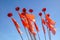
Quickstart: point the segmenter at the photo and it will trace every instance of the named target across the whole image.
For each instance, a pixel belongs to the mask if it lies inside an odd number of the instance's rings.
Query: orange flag
[[[32,14],[26,14],[26,15],[30,21],[31,20],[34,24],[37,32],[39,32],[39,29],[35,21],[35,16]]]
[[[26,15],[23,13],[20,14],[19,12],[19,15],[24,26],[26,28],[34,35],[36,35],[35,31],[34,33],[34,28],[33,28],[30,20],[29,19],[27,13]],[[30,14],[30,16],[31,16],[31,15]],[[26,19],[26,17],[27,17],[27,18]],[[31,19],[31,18],[30,17],[30,19]]]
[[[46,31],[43,25],[42,28],[45,35]]]
[[[54,26],[56,22],[52,20],[49,16],[49,14],[44,15],[46,16],[47,23],[46,21],[47,26],[52,33],[53,34],[55,35],[56,34],[56,30]]]
[[[47,20],[50,24],[55,25],[56,22],[51,19],[48,15],[49,14],[46,14],[46,18]]]
[[[39,32],[39,29],[35,22],[34,23],[35,27],[37,32]]]
[[[56,32],[56,28],[53,28],[52,31],[52,32],[55,36]]]
[[[25,13],[27,14],[25,15],[27,18],[29,26],[28,30],[34,35],[36,35],[36,32],[34,32],[34,26],[32,21],[34,18],[34,16],[30,14]]]
[[[29,26],[28,30],[34,35],[36,35],[36,32],[34,30],[34,26],[31,22],[30,20],[29,22]]]
[[[52,33],[53,34],[55,35],[56,33],[56,28],[55,30],[54,26],[47,22],[47,26]]]
[[[22,34],[22,32],[20,30],[20,26],[19,25],[14,18],[11,18],[14,24],[15,25],[18,32],[18,33]]]
[[[42,23],[45,25],[46,24],[44,18],[42,18]]]
[[[19,15],[24,26],[26,28],[34,35],[36,35],[36,33],[34,31],[34,27],[32,25],[30,20],[34,18],[34,17],[26,13],[22,13],[20,14],[19,12]]]
[[[23,25],[24,25],[25,28],[28,28],[29,27],[28,22],[24,14],[22,13],[20,14],[19,12],[19,15]]]
[[[41,18],[42,24],[42,28],[45,35],[46,31],[44,25],[46,24],[44,18],[42,18],[42,12],[40,12],[39,15]]]
[[[44,18],[42,18],[42,28],[44,32],[45,35],[46,32],[45,27],[44,26],[46,24]],[[43,24],[44,24],[44,25],[43,25]]]
[[[22,32],[20,30],[20,26],[19,25],[14,18],[11,17],[14,15],[10,12],[10,14],[9,12],[7,16],[12,18],[11,19],[16,27],[17,31],[18,31],[18,33],[22,34]]]
[[[34,21],[32,20],[36,17],[32,14],[26,14],[26,16],[29,20]]]

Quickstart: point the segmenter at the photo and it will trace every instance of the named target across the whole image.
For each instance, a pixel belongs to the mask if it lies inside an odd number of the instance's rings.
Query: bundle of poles
[[[16,7],[15,9],[17,12],[21,22],[22,22],[22,23],[24,27],[23,26],[26,36],[27,36],[27,40],[36,40],[41,40],[41,36],[39,35],[40,31],[41,31],[37,25],[35,20],[35,16],[33,14],[33,9],[29,9],[29,11],[30,13],[27,12],[25,7],[24,9],[23,7],[22,12],[20,12],[20,7]],[[47,33],[48,31],[48,34],[49,40],[53,40],[51,38],[51,32],[54,36],[56,33],[56,28],[54,27],[56,22],[50,18],[50,14],[46,13],[46,8],[42,8],[42,12],[39,12],[39,15],[41,19],[41,24],[44,35],[44,40],[48,40],[46,36],[46,31]],[[13,16],[12,12],[9,12],[7,16],[10,17],[16,28],[19,34],[20,34],[21,40],[24,40],[23,35],[22,37],[23,32],[21,31],[20,26],[16,20],[11,16]],[[37,34],[38,38],[38,39],[36,37]],[[46,26],[47,28],[47,32],[46,30]],[[43,16],[44,13],[44,18]],[[43,15],[42,13],[43,11]],[[40,21],[40,20],[39,19],[39,21]]]

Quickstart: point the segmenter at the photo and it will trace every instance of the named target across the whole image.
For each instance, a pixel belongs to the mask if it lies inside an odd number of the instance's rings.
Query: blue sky
[[[41,40],[44,40],[44,35],[43,35],[42,27],[41,27],[41,21],[40,18],[38,14],[41,10],[43,7],[46,7],[47,9],[46,13],[50,13],[52,19],[56,21],[56,24],[55,27],[56,27],[56,35],[53,35],[51,34],[52,37],[52,40],[60,40],[60,32],[59,31],[60,31],[60,18],[59,17],[60,16],[60,0],[0,0],[0,40],[20,40],[21,39],[16,29],[15,26],[10,18],[7,17],[8,12],[12,12],[13,13],[13,16],[20,25],[21,27],[21,29],[24,32],[24,34],[22,34],[23,37],[24,38],[24,40],[27,40],[27,36],[26,36],[24,29],[20,19],[16,11],[15,11],[15,7],[19,6],[21,10],[22,8],[26,8],[27,9],[27,13],[30,8],[32,8],[34,11],[33,13],[35,15],[36,18],[35,17],[37,25],[39,26],[39,29],[40,29],[39,35],[40,34]],[[48,35],[47,35],[47,40],[48,40]],[[37,37],[37,36],[36,36]],[[38,39],[38,38],[37,39]]]

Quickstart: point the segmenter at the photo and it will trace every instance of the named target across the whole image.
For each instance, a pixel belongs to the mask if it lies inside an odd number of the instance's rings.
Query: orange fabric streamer
[[[36,32],[34,32],[34,28],[33,27],[29,27],[28,30],[34,35],[36,35]]]
[[[28,19],[29,24],[28,22],[29,26],[28,30],[34,35],[36,35],[36,32],[34,32],[34,25],[31,23],[33,22]]]
[[[33,35],[36,35],[36,33],[34,32],[34,29],[32,25],[30,20],[31,19],[31,15],[30,15],[26,13],[26,15],[24,13],[21,13],[21,14],[19,13],[19,16],[20,16],[22,23],[26,29],[27,28]],[[27,17],[27,18],[26,18]],[[33,18],[33,17],[32,17]],[[30,18],[30,19],[29,19]]]
[[[45,35],[46,31],[44,26],[45,24],[46,24],[44,18],[42,18],[42,28]],[[44,24],[44,25],[43,25],[43,24]]]
[[[39,31],[39,29],[35,22],[34,23],[35,27],[37,31],[38,33]]]
[[[34,27],[33,23],[34,15],[28,14],[24,15],[27,17],[28,23],[30,27],[28,29],[35,37],[36,33],[35,31],[34,33]]]
[[[42,18],[42,23],[45,24],[46,24],[44,18]]]
[[[46,14],[46,18],[47,20],[50,24],[55,25],[56,22],[54,21]]]
[[[43,25],[42,28],[45,35],[46,31]]]
[[[34,35],[36,35],[35,31],[34,33],[34,28],[32,24],[31,23],[33,22],[31,22],[34,18],[34,16],[30,14],[25,13],[27,14],[23,13],[20,14],[19,12],[19,15],[24,26],[26,28]]]
[[[54,26],[47,22],[47,26],[52,33],[53,34],[55,35],[56,31],[56,28],[55,30]]]
[[[15,25],[18,32],[18,33],[22,34],[22,32],[20,30],[20,26],[19,25],[14,18],[11,18],[14,24]]]
[[[35,16],[32,14],[26,14],[27,18],[33,22],[37,32],[39,32],[39,29],[35,21],[33,20],[35,20]]]
[[[32,20],[36,17],[32,14],[26,14],[26,17],[30,20]]]
[[[22,14],[19,14],[20,17],[23,25],[24,25],[25,28],[28,28],[29,27],[28,22],[24,14],[20,13]]]
[[[52,31],[52,32],[55,36],[56,32],[56,28],[53,28]]]

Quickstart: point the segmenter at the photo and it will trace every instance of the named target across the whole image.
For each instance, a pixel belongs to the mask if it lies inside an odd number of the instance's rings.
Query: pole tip
[[[18,7],[16,7],[15,10],[18,11],[21,9]]]
[[[42,16],[42,12],[41,13],[40,11],[39,16]]]
[[[23,8],[22,11],[25,12],[26,12],[26,8]]]
[[[7,15],[8,17],[12,17],[13,15],[10,11]]]
[[[29,12],[32,13],[33,11],[33,9],[29,9]]]
[[[45,12],[46,10],[46,8],[42,8],[42,12]]]

